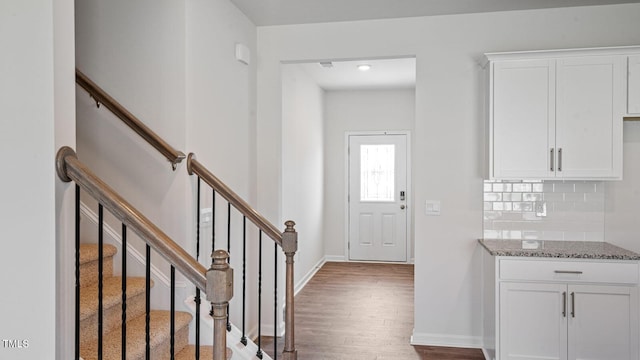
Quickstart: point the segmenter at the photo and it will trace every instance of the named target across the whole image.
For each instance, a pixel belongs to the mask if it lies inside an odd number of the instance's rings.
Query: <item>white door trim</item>
[[[414,245],[412,227],[413,223],[412,208],[413,189],[412,184],[412,157],[411,132],[408,130],[390,130],[386,131],[346,131],[344,139],[344,150],[343,154],[344,162],[344,216],[345,221],[344,230],[344,262],[350,262],[349,245],[349,227],[350,223],[349,218],[350,214],[349,209],[349,203],[348,199],[349,195],[349,137],[363,135],[405,135],[407,142],[407,149],[406,153],[407,159],[407,176],[406,176],[408,196],[406,198],[407,211],[406,232],[407,240],[406,253],[406,263],[412,263],[413,259],[411,255]],[[363,261],[354,261],[358,263]]]

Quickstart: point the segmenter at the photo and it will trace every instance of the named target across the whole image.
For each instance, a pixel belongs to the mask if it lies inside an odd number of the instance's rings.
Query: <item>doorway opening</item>
[[[410,136],[409,132],[394,132],[387,131],[378,133],[346,133],[347,155],[347,200],[348,216],[347,223],[348,231],[347,242],[348,258],[352,261],[374,261],[407,262],[409,255],[408,239],[410,220],[410,203],[409,199],[410,177],[409,144]]]
[[[351,256],[349,248],[349,209],[346,205],[349,183],[348,169],[345,165],[345,135],[349,133],[388,134],[405,135],[408,144],[402,147],[408,157],[410,146],[408,141],[415,123],[415,95],[416,57],[405,56],[396,58],[337,60],[282,63],[282,75],[282,202],[282,220],[291,218],[296,219],[298,231],[305,234],[304,246],[298,251],[295,277],[302,283],[309,279],[324,261],[383,261],[411,263],[413,257],[412,196],[410,173],[406,172],[406,185],[402,185],[404,193],[404,209],[400,209],[400,193],[393,191],[394,202],[407,220],[394,222],[388,212],[380,215],[382,223],[390,225],[379,229],[404,238],[403,242],[396,242],[399,238],[386,237],[380,250],[367,257]],[[383,256],[392,248],[396,254],[392,257]],[[411,162],[406,159],[407,170]]]

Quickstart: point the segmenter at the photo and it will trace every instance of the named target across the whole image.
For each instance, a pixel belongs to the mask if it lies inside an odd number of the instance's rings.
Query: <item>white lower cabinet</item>
[[[503,282],[500,286],[500,359],[521,360],[548,359],[560,360],[569,359],[581,359],[622,360],[637,359],[637,339],[631,319],[638,306],[637,288],[624,286],[606,286]]]
[[[639,328],[638,266],[636,262],[542,261],[528,259],[519,261],[511,258],[503,262],[496,277],[496,360],[503,360],[579,360],[639,360]],[[621,283],[615,283],[616,277]]]
[[[564,311],[563,304],[563,294],[566,295],[566,285],[550,284],[518,283],[505,282],[500,284],[500,312],[499,316],[500,342],[500,359],[515,359],[522,360],[545,359],[563,360],[567,358],[567,325],[566,316],[562,316]]]
[[[570,311],[568,315],[568,359],[578,359],[582,360],[593,359],[621,360],[638,359],[638,343],[637,324],[633,324],[631,318],[637,318],[638,304],[637,287],[613,286],[574,285],[568,285],[568,291],[569,307]]]

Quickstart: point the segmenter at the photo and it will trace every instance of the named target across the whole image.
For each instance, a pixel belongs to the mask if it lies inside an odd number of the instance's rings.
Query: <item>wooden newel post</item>
[[[283,360],[297,360],[297,351],[295,347],[294,330],[295,332],[294,319],[294,256],[298,248],[298,234],[294,228],[295,222],[290,220],[285,222],[286,228],[282,237],[282,247],[286,257],[286,295],[285,304],[286,308],[285,317],[285,342],[283,356]]]
[[[223,250],[217,250],[212,253],[212,264],[210,268],[207,272],[206,294],[207,300],[211,302],[213,311],[214,330],[213,339],[213,360],[226,360],[227,344],[226,338],[227,334],[227,310],[228,304],[233,296],[233,269],[229,266],[228,261],[229,256],[227,252]]]

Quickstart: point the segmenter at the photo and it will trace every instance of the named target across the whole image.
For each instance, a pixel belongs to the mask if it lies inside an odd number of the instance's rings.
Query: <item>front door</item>
[[[349,193],[348,197],[349,215],[349,260],[394,261],[403,262],[407,261],[407,134],[394,134],[392,135],[348,135],[349,161]]]

